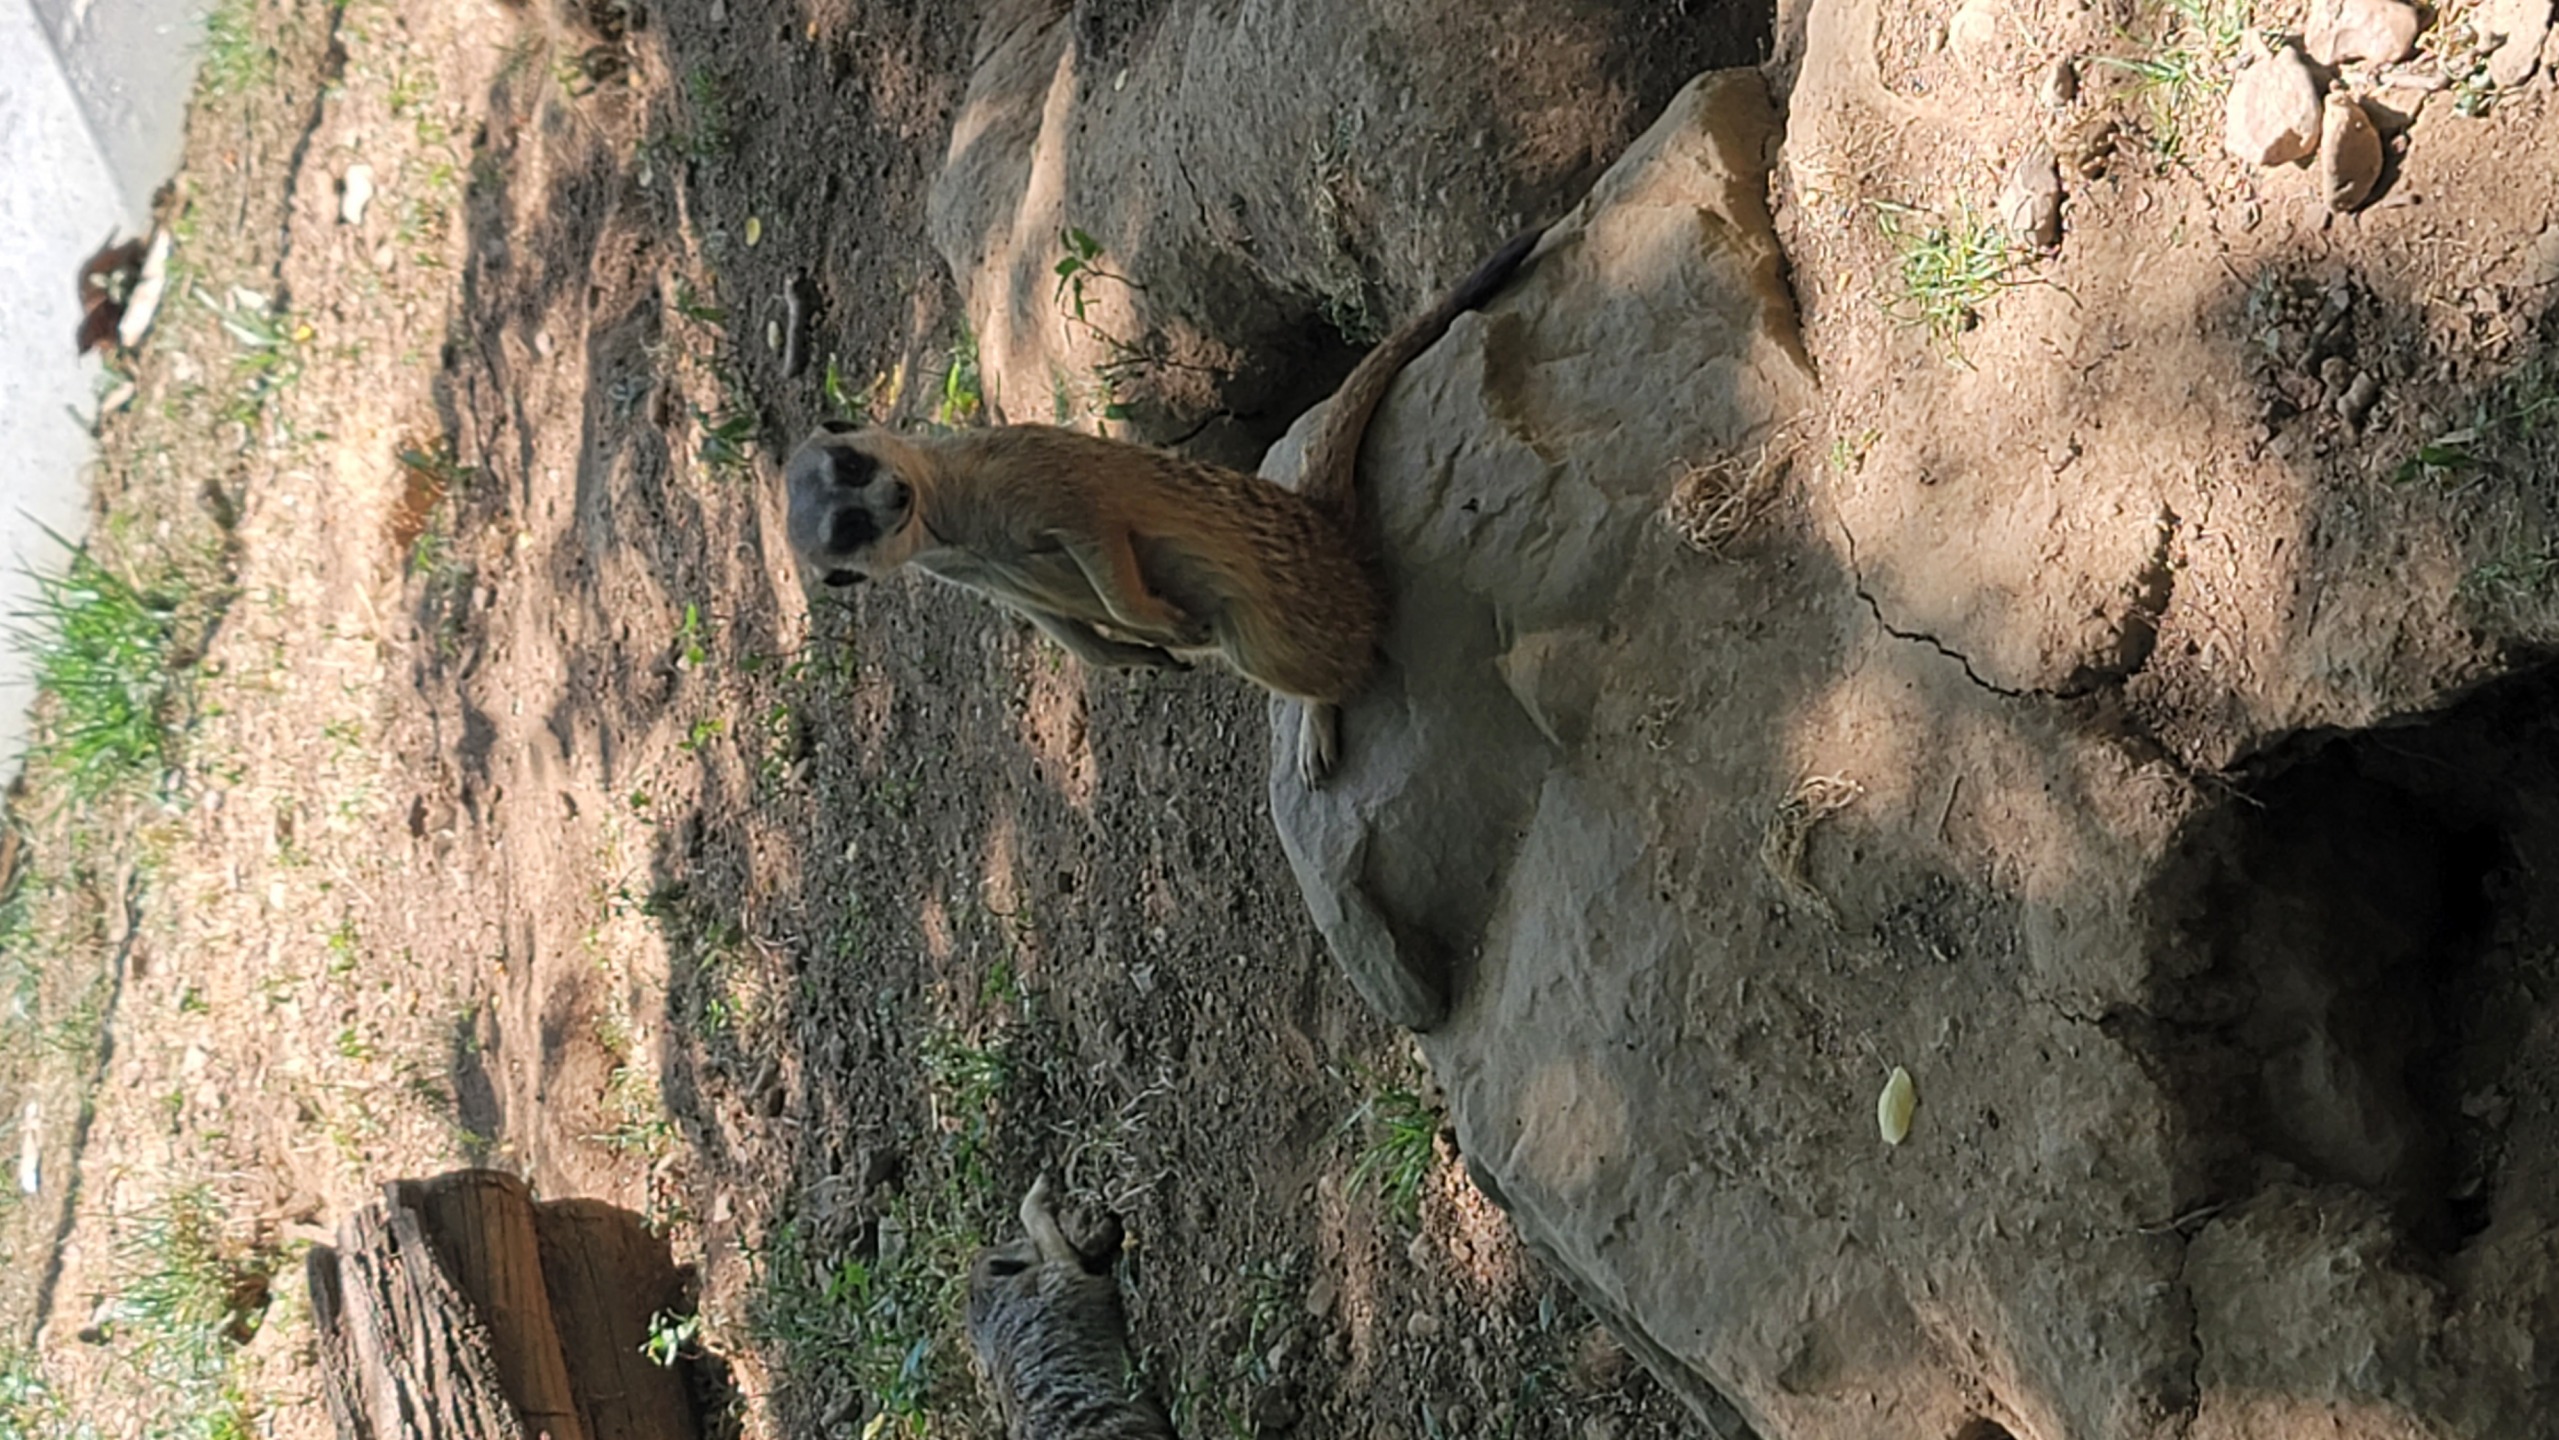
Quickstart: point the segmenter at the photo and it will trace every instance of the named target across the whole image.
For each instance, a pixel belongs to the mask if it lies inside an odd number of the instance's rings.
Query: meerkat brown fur
[[[1299,775],[1319,785],[1338,761],[1338,708],[1374,671],[1386,606],[1358,527],[1355,466],[1368,421],[1399,370],[1443,334],[1457,315],[1490,299],[1527,257],[1541,232],[1516,237],[1433,307],[1389,335],[1353,369],[1307,446],[1298,488],[1138,445],[1045,426],[1011,426],[916,437],[828,422],[786,462],[787,536],[802,566],[834,586],[887,574],[908,563],[1015,609],[1087,664],[1119,667],[1178,667],[1182,656],[1215,653],[1250,680],[1301,703]]]

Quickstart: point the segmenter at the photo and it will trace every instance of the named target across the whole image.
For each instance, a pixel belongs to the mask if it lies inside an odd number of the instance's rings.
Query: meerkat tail
[[[1354,483],[1358,455],[1370,417],[1400,370],[1442,336],[1457,316],[1486,302],[1508,282],[1543,236],[1542,225],[1516,235],[1429,310],[1409,320],[1370,351],[1337,390],[1323,419],[1305,449],[1299,491],[1347,521],[1355,509]]]

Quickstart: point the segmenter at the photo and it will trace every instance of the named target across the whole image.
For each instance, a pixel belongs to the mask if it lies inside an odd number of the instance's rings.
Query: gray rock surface
[[[2559,770],[2513,727],[2548,704],[2538,691],[2374,745],[2314,751],[2244,804],[2111,733],[2095,703],[1994,689],[1928,636],[1886,629],[1843,520],[1854,479],[1788,456],[1815,400],[1762,203],[1773,119],[1756,75],[1703,78],[1611,170],[1509,291],[1408,369],[1373,425],[1363,473],[1396,603],[1385,674],[1346,711],[1344,768],[1319,792],[1294,780],[1294,718],[1275,706],[1272,813],[1318,926],[1364,995],[1391,996],[1413,980],[1448,996],[1421,1041],[1446,1091],[1471,1176],[1718,1436],[2497,1436],[2532,1433],[2553,1369],[2530,1340],[2558,1310],[2547,1099],[2506,1078],[2559,1060],[2559,1025],[2539,1019],[2481,1051],[2462,1016],[2496,1011],[2559,925],[2536,900],[2482,901],[2483,832],[2527,868],[2559,863]],[[1706,554],[1659,523],[1665,493],[1714,475],[1774,491]],[[1905,1143],[1878,1138],[1876,1094],[1898,1064],[1921,1096]],[[1290,475],[1304,423],[1265,462]]]

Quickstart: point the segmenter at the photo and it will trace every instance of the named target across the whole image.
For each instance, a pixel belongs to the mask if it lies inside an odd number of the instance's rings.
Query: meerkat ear
[[[866,577],[860,572],[846,570],[832,570],[823,577],[822,583],[829,587],[840,588],[860,584]]]
[[[817,428],[823,433],[833,435],[845,435],[857,433],[861,427],[847,420],[832,417],[819,420]]]

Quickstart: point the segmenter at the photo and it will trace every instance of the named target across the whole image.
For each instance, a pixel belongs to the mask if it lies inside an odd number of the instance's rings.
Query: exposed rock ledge
[[[1999,689],[1933,638],[1887,627],[1815,457],[1785,465],[1794,422],[1814,403],[1763,201],[1774,123],[1757,75],[1722,72],[1694,83],[1553,234],[1518,284],[1409,369],[1374,426],[1365,465],[1397,606],[1387,674],[1347,712],[1345,770],[1324,791],[1297,786],[1286,706],[1276,710],[1272,810],[1319,926],[1366,997],[1424,1034],[1478,1180],[1721,1435],[1961,1437],[2336,1435],[2529,1434],[2553,1369],[2552,1197],[2549,1104],[2506,1085],[2554,1048],[2548,1021],[2497,1021],[2547,955],[2542,901],[2504,896],[2503,866],[2559,865],[2541,693],[2492,694],[2432,724],[2310,752],[2243,805],[2111,724],[2108,698]],[[1757,516],[1702,555],[1658,522],[1665,495],[1689,472],[1692,525],[1766,457],[1776,463]],[[1898,1148],[1878,1139],[1874,1097],[1895,1064],[1918,1079],[1918,1124]],[[2132,567],[2109,582],[2139,592],[2147,537],[2060,562]],[[1303,423],[1265,464],[1288,475]]]

